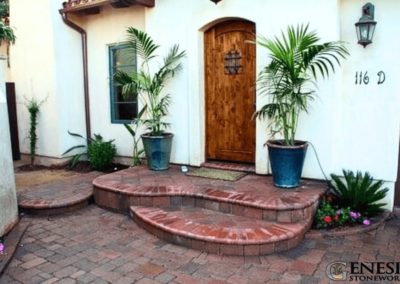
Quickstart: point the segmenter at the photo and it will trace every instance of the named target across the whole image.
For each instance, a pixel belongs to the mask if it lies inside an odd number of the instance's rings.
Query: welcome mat
[[[213,179],[216,179],[228,181],[236,181],[245,176],[248,173],[241,172],[222,170],[206,168],[200,168],[192,172],[187,173],[188,176],[201,177]]]

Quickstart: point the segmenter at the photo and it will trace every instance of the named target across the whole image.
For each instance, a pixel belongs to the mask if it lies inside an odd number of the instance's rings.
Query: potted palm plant
[[[164,132],[169,124],[161,120],[167,115],[171,100],[170,94],[164,95],[161,93],[169,80],[179,73],[183,67],[180,61],[185,55],[185,51],[179,51],[179,46],[175,45],[171,47],[168,53],[164,58],[160,68],[154,73],[150,71],[151,61],[156,57],[155,53],[159,47],[153,41],[146,33],[131,27],[127,29],[129,51],[139,56],[143,61],[139,71],[129,74],[118,70],[114,76],[114,81],[122,85],[122,93],[125,98],[138,98],[140,102],[143,106],[138,116],[134,121],[135,124],[146,126],[149,132],[141,135],[148,165],[151,170],[164,170],[168,169],[172,145],[173,134]]]
[[[286,35],[282,32],[282,38],[268,39],[259,36],[256,43],[270,51],[271,62],[260,72],[257,81],[257,88],[260,94],[269,96],[269,102],[254,113],[253,118],[264,119],[269,117],[270,121],[269,127],[273,138],[265,143],[268,147],[271,166],[274,182],[276,187],[291,188],[299,186],[300,179],[308,144],[307,142],[295,140],[295,136],[298,125],[299,115],[302,111],[308,113],[309,103],[316,97],[316,88],[317,74],[324,78],[329,76],[330,70],[335,71],[334,63],[340,64],[340,58],[345,59],[349,53],[342,42],[329,42],[318,45],[319,39],[315,31],[309,31],[307,26],[302,25],[297,27],[289,26]],[[280,134],[284,139],[275,139],[275,134]]]

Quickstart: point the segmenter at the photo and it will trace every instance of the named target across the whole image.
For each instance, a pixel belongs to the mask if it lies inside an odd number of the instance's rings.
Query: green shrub
[[[65,155],[75,149],[80,149],[78,148],[86,149],[82,152],[74,155],[73,154],[71,164],[71,168],[74,168],[84,155],[87,155],[90,164],[93,169],[98,170],[104,170],[113,163],[114,158],[116,154],[116,146],[113,144],[114,140],[111,140],[107,142],[103,140],[102,136],[99,134],[94,134],[95,139],[91,138],[86,139],[80,135],[75,133],[68,132],[70,135],[84,139],[87,143],[85,144],[74,146],[62,154]]]
[[[107,142],[103,140],[102,136],[94,134],[95,137],[88,146],[88,151],[87,151],[90,164],[93,169],[98,170],[103,170],[110,166],[113,162],[114,158],[116,154],[116,147],[113,143],[114,139]]]
[[[379,180],[374,182],[373,178],[367,171],[364,175],[358,171],[356,177],[352,171],[343,170],[343,172],[346,183],[343,182],[337,175],[331,174],[332,179],[329,183],[331,190],[332,190],[331,195],[333,199],[333,203],[338,206],[345,208],[348,207],[353,211],[358,213],[366,217],[372,217],[384,211],[383,207],[386,203],[377,203],[385,197],[388,191],[388,188],[381,189],[381,188],[385,181]]]

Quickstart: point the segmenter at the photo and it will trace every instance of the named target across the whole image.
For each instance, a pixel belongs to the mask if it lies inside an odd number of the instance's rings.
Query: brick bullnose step
[[[319,201],[326,189],[326,184],[310,181],[302,180],[299,189],[280,189],[273,186],[272,177],[250,174],[235,182],[216,180],[187,176],[181,173],[179,166],[171,166],[167,171],[151,171],[146,167],[137,167],[96,178],[93,182],[95,204],[110,210],[122,212],[130,212],[134,220],[142,227],[156,236],[169,242],[212,253],[231,255],[262,255],[287,250],[297,245],[304,237],[305,233],[311,225]],[[189,168],[190,172],[195,169]]]
[[[17,199],[18,197],[18,206],[20,211],[32,215],[44,215],[61,214],[81,209],[85,207],[89,204],[89,200],[93,198],[93,188],[92,183],[94,179],[103,173],[95,172],[96,171],[86,174],[78,175],[66,180],[56,181],[30,188],[18,190]]]
[[[265,221],[261,220],[212,211],[202,208],[183,206],[177,207],[173,206],[153,207],[131,206],[130,209],[133,219],[142,227],[149,232],[166,241],[192,248],[213,253],[228,255],[262,255],[287,250],[293,248],[301,242],[310,225],[310,221],[304,221],[296,223],[281,223]]]
[[[93,181],[95,202],[99,206],[119,212],[128,212],[130,206],[147,206],[154,207],[171,205],[176,206],[186,205],[213,210],[219,212],[271,221],[295,223],[304,220],[309,220],[314,214],[320,198],[326,192],[323,184],[310,181],[302,181],[301,187],[297,189],[280,189],[273,187],[272,177],[249,175],[236,182],[232,182],[187,176],[181,173],[178,166],[171,166],[170,170],[159,172],[151,171],[144,167],[138,167],[99,177]]]

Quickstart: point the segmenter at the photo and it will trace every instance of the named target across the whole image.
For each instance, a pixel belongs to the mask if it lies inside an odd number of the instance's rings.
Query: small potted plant
[[[316,44],[320,40],[314,32],[310,32],[307,24],[295,27],[291,26],[287,28],[287,35],[282,34],[282,39],[275,38],[274,40],[258,37],[256,43],[270,51],[271,62],[262,70],[257,79],[257,88],[259,93],[270,97],[269,102],[254,113],[253,118],[264,119],[269,117],[270,121],[269,127],[273,138],[266,142],[269,151],[269,155],[274,182],[276,187],[291,188],[299,186],[300,179],[308,144],[307,142],[295,140],[295,136],[298,125],[299,115],[302,111],[308,113],[309,103],[316,95],[316,82],[318,73],[324,78],[328,76],[331,68],[334,72],[334,62],[340,63],[339,58],[344,58],[349,54],[342,42],[329,42],[321,44]],[[275,134],[281,134],[284,139],[274,140]]]
[[[149,132],[141,135],[148,165],[151,170],[164,170],[168,169],[172,145],[173,134],[164,131],[170,125],[162,120],[168,113],[168,109],[171,102],[171,96],[168,94],[163,96],[162,92],[167,82],[181,71],[183,67],[180,61],[185,55],[185,51],[179,51],[179,46],[175,45],[171,47],[161,66],[155,73],[151,72],[150,67],[150,62],[156,57],[155,53],[159,46],[153,43],[153,41],[146,33],[131,27],[127,29],[129,51],[140,56],[143,62],[139,71],[129,74],[118,70],[114,76],[114,81],[122,85],[122,93],[125,98],[138,98],[143,106],[134,122],[146,126]]]

